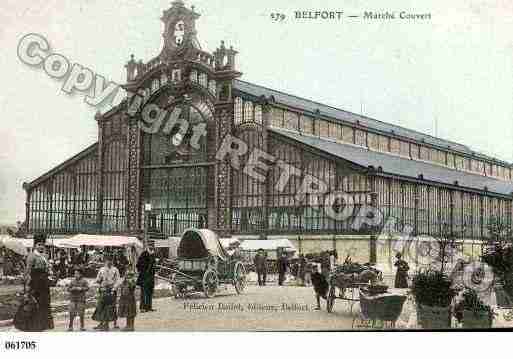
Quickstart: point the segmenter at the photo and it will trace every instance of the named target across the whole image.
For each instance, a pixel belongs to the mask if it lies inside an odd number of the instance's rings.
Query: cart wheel
[[[330,313],[332,313],[335,300],[335,288],[334,286],[330,286],[329,292],[327,298],[327,311]]]
[[[175,299],[178,299],[183,297],[183,289],[179,286],[173,283],[171,287],[171,292]]]
[[[237,294],[241,294],[244,290],[246,285],[246,272],[244,266],[241,262],[237,262],[234,267],[234,276],[233,283]]]
[[[218,285],[218,279],[217,275],[215,271],[211,269],[209,269],[204,274],[202,283],[204,292],[206,297],[209,298],[213,297],[216,293]]]

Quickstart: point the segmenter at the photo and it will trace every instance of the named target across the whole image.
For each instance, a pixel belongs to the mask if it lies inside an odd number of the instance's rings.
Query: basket
[[[424,329],[446,329],[451,327],[451,312],[450,307],[433,307],[417,303],[417,321],[420,326]]]
[[[363,317],[369,320],[378,320],[394,322],[398,319],[401,314],[404,304],[406,300],[406,296],[402,295],[384,295],[370,296],[363,291],[360,291],[360,306]]]
[[[382,294],[387,292],[389,287],[386,285],[377,284],[373,285],[368,285],[365,291],[372,295]]]
[[[492,314],[488,311],[480,311],[464,310],[463,313],[462,327],[465,329],[484,329],[492,327],[493,319]]]

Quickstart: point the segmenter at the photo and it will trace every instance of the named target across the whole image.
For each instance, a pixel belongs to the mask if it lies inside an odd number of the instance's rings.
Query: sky
[[[202,15],[197,24],[199,40],[204,50],[213,52],[223,40],[238,50],[237,65],[245,80],[388,122],[465,144],[478,151],[513,163],[513,2],[506,0],[486,1],[482,0],[422,1],[404,0],[382,1],[336,0],[312,1],[301,0],[283,1],[197,0],[184,2]],[[40,68],[29,67],[17,57],[18,42],[28,33],[42,34],[49,42],[52,50],[121,85],[126,79],[125,65],[131,54],[145,62],[159,54],[162,47],[162,12],[170,6],[171,1],[115,0],[2,0],[0,7],[0,76],[2,83],[0,94],[0,224],[12,224],[25,218],[25,194],[21,183],[31,181],[97,141],[97,126],[93,116],[98,109],[85,103],[83,93],[68,95],[61,91],[62,81],[52,79]],[[363,20],[364,11],[383,12],[431,13],[431,20]],[[344,11],[342,20],[294,19],[295,11],[318,11]],[[285,21],[276,22],[270,18],[272,13],[286,14]],[[360,15],[352,19],[346,15]]]

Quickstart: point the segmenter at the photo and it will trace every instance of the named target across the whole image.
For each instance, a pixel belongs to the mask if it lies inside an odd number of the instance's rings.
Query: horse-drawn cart
[[[157,267],[157,277],[171,283],[175,298],[183,297],[191,293],[198,292],[204,293],[207,298],[213,297],[222,285],[233,285],[238,295],[244,291],[246,283],[246,272],[242,262],[231,257],[222,246],[217,235],[212,231],[205,229],[190,229],[185,231],[178,244],[176,264],[172,266],[164,264]]]
[[[378,270],[368,265],[361,265],[357,263],[346,262],[342,266],[338,266],[329,276],[329,289],[327,297],[327,308],[328,312],[333,312],[334,303],[336,299],[347,301],[350,303],[351,313],[352,313],[354,303],[359,301],[359,292],[361,287],[374,283],[378,280],[382,281],[382,273]],[[338,288],[338,294],[336,293]]]

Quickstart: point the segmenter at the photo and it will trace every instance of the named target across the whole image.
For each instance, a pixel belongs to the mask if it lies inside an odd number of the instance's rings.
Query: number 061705
[[[35,350],[37,347],[37,343],[34,341],[6,341],[4,344],[4,349],[7,350],[12,351],[31,350]]]

